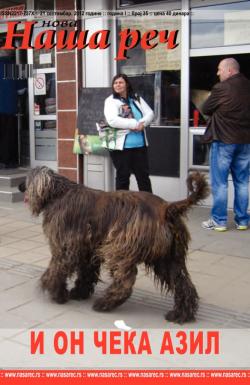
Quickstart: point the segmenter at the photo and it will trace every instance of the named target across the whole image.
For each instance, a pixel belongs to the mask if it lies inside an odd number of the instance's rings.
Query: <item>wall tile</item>
[[[62,112],[64,111],[59,111],[58,114],[58,138],[69,139],[75,138],[74,137],[75,130],[77,123],[77,113],[75,112],[68,111]]]
[[[64,176],[69,179],[74,181],[77,182],[77,170],[71,170],[60,168],[58,171],[59,174]]]
[[[71,52],[67,53],[57,54],[57,79],[58,81],[71,80],[75,80],[76,78],[75,58],[75,54],[74,52]]]
[[[56,0],[56,9],[65,10],[74,10],[74,2],[75,4],[74,0]]]
[[[76,109],[76,84],[74,83],[57,83],[58,106],[59,111],[60,110],[69,109]]]
[[[73,141],[60,141],[59,139],[58,144],[58,167],[69,167],[76,168],[77,166],[77,157],[74,153],[73,155]]]

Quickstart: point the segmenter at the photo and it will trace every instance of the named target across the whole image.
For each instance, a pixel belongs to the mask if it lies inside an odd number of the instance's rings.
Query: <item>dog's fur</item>
[[[138,265],[144,263],[146,270],[154,272],[155,281],[160,284],[161,290],[170,291],[174,294],[174,308],[166,314],[166,319],[181,323],[194,320],[198,305],[198,296],[194,285],[191,280],[186,267],[186,257],[190,236],[182,217],[191,206],[207,196],[208,192],[208,186],[204,176],[198,173],[190,174],[187,183],[190,194],[188,198],[178,202],[168,203],[162,199],[152,194],[144,192],[131,192],[127,191],[105,192],[84,187],[75,183],[45,167],[37,167],[31,171],[27,177],[26,184],[20,187],[21,192],[25,190],[25,198],[33,215],[38,215],[43,211],[43,230],[49,241],[52,257],[48,268],[41,278],[42,288],[49,292],[53,300],[59,303],[65,303],[69,298],[78,299],[86,299],[93,293],[99,278],[101,264],[106,266],[110,273],[113,281],[102,297],[96,300],[93,307],[98,311],[108,311],[124,303],[131,294],[136,278]],[[75,273],[77,274],[74,287],[68,292],[66,280]]]

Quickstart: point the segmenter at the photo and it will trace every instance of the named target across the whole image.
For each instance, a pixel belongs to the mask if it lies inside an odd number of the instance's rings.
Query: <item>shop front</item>
[[[20,166],[29,164],[29,123],[28,100],[28,69],[27,52],[18,50],[13,50],[1,49],[0,52],[0,168],[14,168]],[[0,18],[0,47],[4,44],[7,28],[7,24]],[[15,39],[14,46],[18,47],[19,43],[19,39]],[[1,4],[1,9],[6,9],[4,6],[5,4]]]
[[[206,118],[200,110],[200,106],[207,97],[214,84],[219,80],[216,75],[219,62],[223,59],[229,57],[233,57],[239,62],[241,72],[248,78],[250,78],[250,40],[248,32],[250,24],[250,1],[218,1],[214,2],[210,1],[205,2],[194,0],[191,3],[192,16],[191,20],[190,43],[190,91],[189,98],[194,104],[197,111],[196,122],[194,120],[189,129],[189,170],[200,170],[209,171],[209,146],[203,144],[201,139],[205,130],[206,122]],[[234,194],[231,174],[229,175],[229,207],[233,207]]]
[[[139,30],[141,34],[150,29],[160,30],[165,29],[179,31],[177,42],[179,46],[171,52],[165,50],[163,46],[159,46],[151,50],[145,51],[139,44],[128,53],[129,59],[114,62],[115,52],[105,58],[100,52],[83,52],[83,60],[86,80],[85,87],[91,87],[110,86],[112,76],[118,72],[126,73],[130,77],[135,90],[144,97],[154,110],[156,118],[147,130],[150,144],[149,149],[150,171],[154,192],[162,197],[170,200],[179,199],[186,195],[185,180],[190,170],[202,170],[208,173],[209,169],[208,161],[209,147],[201,142],[201,138],[205,129],[207,117],[202,114],[201,105],[208,96],[213,85],[219,80],[216,75],[218,63],[225,57],[235,57],[239,62],[243,73],[249,78],[250,41],[248,32],[250,23],[250,1],[182,1],[128,1],[117,1],[117,10],[141,10],[145,17],[138,16],[133,18],[120,17],[116,20],[90,19],[84,21],[88,28],[111,28],[118,47],[119,32],[126,28]],[[175,17],[149,17],[150,11],[156,10],[177,11],[189,13],[189,16]],[[107,9],[108,4],[104,2],[96,2],[97,9]],[[93,1],[84,1],[85,9],[94,9]],[[232,183],[229,179],[229,200],[232,208]],[[132,188],[136,190],[136,182],[132,179]],[[91,162],[90,156],[87,163]]]
[[[21,71],[23,82],[17,81],[18,86],[15,90],[15,99],[12,92],[12,100],[15,105],[11,112],[16,134],[16,142],[10,139],[1,140],[1,157],[6,147],[15,147],[14,163],[18,166],[32,167],[44,164],[73,179],[94,188],[109,189],[114,188],[114,175],[112,166],[108,156],[76,155],[72,153],[75,129],[77,125],[78,99],[82,88],[110,88],[112,77],[119,72],[126,73],[130,78],[135,90],[145,99],[155,112],[155,119],[148,129],[150,172],[154,193],[168,200],[176,200],[186,196],[185,181],[190,170],[198,170],[209,171],[208,160],[209,148],[200,141],[206,127],[206,116],[202,115],[201,105],[218,79],[216,74],[219,61],[226,57],[235,57],[239,62],[243,73],[250,79],[250,30],[250,1],[205,0],[159,1],[133,1],[87,0],[80,2],[58,0],[55,5],[50,1],[15,1],[16,6],[24,4],[27,9],[67,9],[133,11],[140,9],[145,16],[126,17],[122,16],[116,17],[99,16],[79,19],[77,27],[90,33],[103,29],[110,30],[111,46],[107,49],[59,50],[55,48],[49,50],[17,50],[10,52],[0,51],[0,64],[3,59],[8,61]],[[166,50],[163,43],[151,50],[145,50],[139,44],[128,52],[128,60],[113,60],[117,55],[119,33],[126,28],[135,29],[142,34],[149,29],[178,31],[175,50]],[[6,23],[0,23],[0,40],[6,32]],[[170,11],[170,16],[161,17],[160,10]],[[185,16],[173,16],[173,11],[185,12]],[[41,30],[39,24],[35,28],[34,39]],[[159,11],[157,16],[150,17],[150,12],[155,10]],[[136,181],[132,178],[131,189],[136,189]],[[7,7],[9,3],[3,1],[0,6]],[[9,112],[0,110],[1,116]],[[102,101],[98,99],[98,106],[102,106]],[[230,182],[230,197],[232,194],[232,187]]]
[[[56,169],[57,165],[57,137],[56,114],[56,85],[55,78],[56,74],[55,61],[55,50],[53,49],[49,52],[41,50],[40,51],[19,49],[22,40],[21,36],[15,38],[14,43],[16,50],[2,49],[0,51],[1,78],[0,109],[1,117],[0,118],[1,142],[0,161],[3,168],[34,167],[38,165],[45,164],[52,168]],[[11,2],[5,1],[1,1],[1,11],[23,11],[31,9],[54,9],[54,4],[50,1],[32,1],[16,0]],[[0,21],[0,36],[1,46],[4,45],[8,27],[6,20],[3,16]],[[23,22],[29,19],[24,16],[16,21],[22,21],[17,27],[17,33],[21,35],[23,32]],[[34,27],[33,39],[39,32],[39,28]]]

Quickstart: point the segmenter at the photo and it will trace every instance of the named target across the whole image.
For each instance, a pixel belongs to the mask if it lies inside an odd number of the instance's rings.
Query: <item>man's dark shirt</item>
[[[211,94],[202,106],[202,110],[204,114],[209,116],[209,119],[207,129],[204,135],[204,142],[211,142],[217,140],[229,144],[250,144],[250,81],[243,74],[238,73],[223,81],[216,84],[213,88]]]

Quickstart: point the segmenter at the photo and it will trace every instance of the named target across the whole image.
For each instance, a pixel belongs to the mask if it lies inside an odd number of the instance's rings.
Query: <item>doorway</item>
[[[28,91],[28,77],[27,50],[0,50],[0,168],[7,168],[28,167],[30,164],[29,126]],[[5,39],[5,34],[0,34],[0,47]],[[19,42],[17,38],[15,43],[17,47]]]

